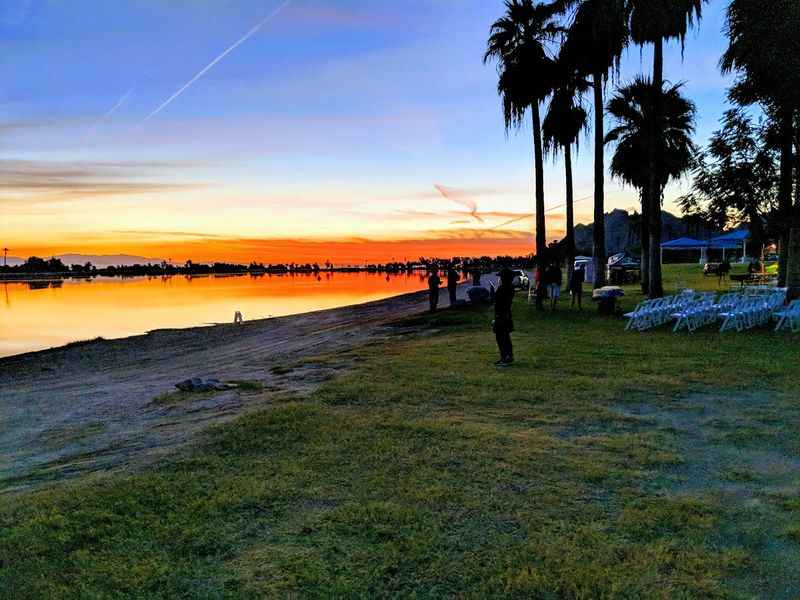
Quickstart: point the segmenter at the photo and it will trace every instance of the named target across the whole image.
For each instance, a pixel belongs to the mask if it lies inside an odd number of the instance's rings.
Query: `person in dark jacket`
[[[475,288],[476,287],[481,285],[481,272],[478,268],[471,270],[472,284]]]
[[[460,278],[459,275],[454,268],[450,266],[447,271],[447,287],[449,296],[450,306],[455,306],[457,301],[457,291],[458,283]]]
[[[438,270],[432,270],[428,279],[430,312],[432,313],[436,311],[439,299],[439,288],[441,284],[441,280],[438,273]]]
[[[503,269],[500,274],[500,285],[496,290],[494,303],[495,309],[495,318],[493,322],[493,327],[501,359],[495,364],[502,365],[511,364],[514,360],[512,343],[510,335],[513,331],[512,307],[514,295],[513,279],[515,274],[508,269]]]
[[[555,310],[560,296],[561,287],[563,282],[563,275],[560,266],[556,261],[547,267],[545,278],[547,286],[548,295],[550,299],[550,306],[551,310]]]
[[[581,266],[573,271],[572,277],[570,282],[571,306],[573,309],[577,300],[579,310],[582,310],[582,304],[583,286],[585,279],[585,266]]]

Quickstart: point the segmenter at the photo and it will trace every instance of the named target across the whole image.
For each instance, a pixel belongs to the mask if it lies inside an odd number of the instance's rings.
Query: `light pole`
[[[7,256],[9,249],[6,247],[3,248],[4,256],[4,267],[8,266],[7,265]]]

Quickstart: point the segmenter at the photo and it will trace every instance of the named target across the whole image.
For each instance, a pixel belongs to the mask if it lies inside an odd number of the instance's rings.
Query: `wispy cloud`
[[[187,239],[191,240],[198,239],[216,239],[225,240],[230,239],[229,235],[212,234],[199,232],[175,231],[149,230],[115,230],[110,233],[118,235],[128,236],[142,238],[168,238]]]
[[[3,136],[21,131],[45,127],[48,125],[42,122],[24,121],[11,121],[9,122],[0,122],[0,135],[4,135]]]
[[[77,198],[130,195],[193,189],[205,186],[198,183],[177,183],[169,181],[158,181],[158,176],[154,171],[173,169],[179,163],[133,162],[85,162],[47,161],[0,159],[0,189],[10,195],[25,196],[25,203],[49,202]],[[7,196],[4,203],[14,201]]]

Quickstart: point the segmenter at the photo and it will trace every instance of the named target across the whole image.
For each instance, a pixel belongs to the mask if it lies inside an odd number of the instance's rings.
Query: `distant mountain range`
[[[639,215],[631,215],[626,210],[616,209],[605,215],[606,241],[606,250],[608,256],[640,245]],[[690,237],[698,239],[707,239],[722,232],[693,223],[690,223],[666,211],[662,211],[662,242],[681,237]],[[580,224],[575,227],[576,246],[579,253],[585,253],[590,255],[593,244],[593,224]]]
[[[112,266],[130,266],[138,264],[160,264],[164,259],[121,254],[117,255],[96,255],[74,254],[65,254],[54,256],[68,266],[75,264],[83,265],[88,262],[97,267],[102,268]],[[16,266],[25,263],[26,259],[9,256],[7,262],[9,266]]]

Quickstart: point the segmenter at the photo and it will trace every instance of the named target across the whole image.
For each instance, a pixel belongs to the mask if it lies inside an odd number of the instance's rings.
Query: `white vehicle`
[[[512,282],[513,287],[517,289],[521,289],[526,290],[530,288],[530,282],[529,278],[527,274],[524,270],[520,269],[510,269],[514,275]],[[499,279],[499,272],[497,275]]]

